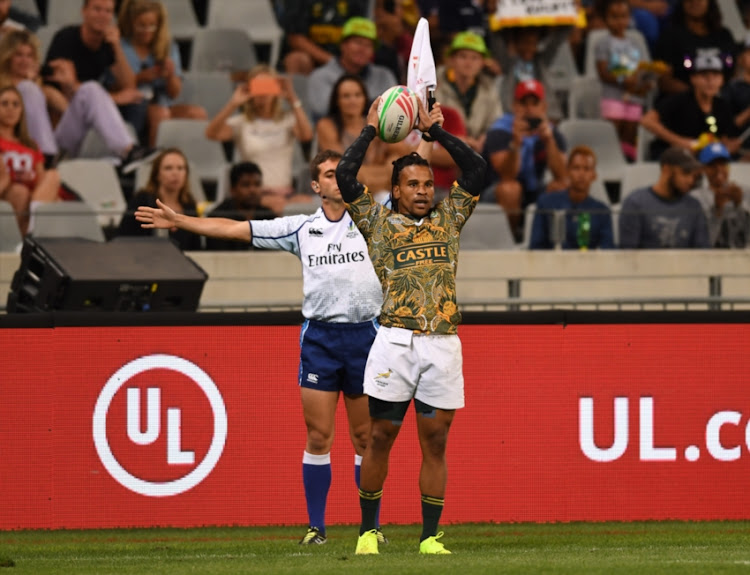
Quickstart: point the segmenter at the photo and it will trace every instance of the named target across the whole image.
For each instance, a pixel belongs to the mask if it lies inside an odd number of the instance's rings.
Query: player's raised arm
[[[451,156],[461,171],[461,175],[458,179],[459,185],[474,196],[480,195],[484,182],[487,162],[466,143],[443,129],[438,123],[433,123],[426,132],[429,136],[440,143]]]
[[[157,209],[146,206],[139,206],[135,214],[136,220],[140,222],[143,228],[152,229],[166,229],[179,228],[197,234],[220,239],[250,242],[252,238],[250,224],[246,221],[239,221],[223,218],[200,218],[177,213],[157,198]]]
[[[424,133],[419,143],[416,152],[429,162],[432,160],[433,152],[433,141],[428,134],[425,136],[432,124],[436,123],[442,126],[444,121],[440,103],[436,101],[429,113],[423,103],[418,99],[419,116],[416,128]],[[423,116],[428,120],[423,121]]]
[[[357,175],[367,152],[368,147],[377,134],[378,116],[377,110],[380,100],[378,96],[371,105],[367,115],[367,124],[358,137],[344,153],[336,169],[336,177],[341,195],[345,202],[349,203],[366,191],[365,186],[357,180]]]

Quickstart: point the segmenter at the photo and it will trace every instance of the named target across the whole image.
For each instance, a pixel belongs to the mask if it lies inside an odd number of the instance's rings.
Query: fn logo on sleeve
[[[432,242],[421,244],[408,246],[399,248],[394,251],[395,269],[401,269],[437,263],[449,263],[447,243],[442,242]]]

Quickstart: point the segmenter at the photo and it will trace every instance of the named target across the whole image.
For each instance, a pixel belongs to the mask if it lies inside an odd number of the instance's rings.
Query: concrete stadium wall
[[[459,304],[486,304],[508,298],[508,280],[520,279],[520,297],[526,299],[554,299],[701,298],[709,295],[709,277],[716,276],[722,277],[722,295],[726,297],[750,297],[750,251],[711,250],[707,251],[674,250],[667,251],[560,252],[496,251],[465,251],[461,253],[458,275]],[[299,260],[290,254],[273,252],[231,253],[194,252],[189,254],[208,274],[209,278],[204,289],[201,305],[295,306],[300,304],[302,295],[301,270]],[[4,253],[0,255],[0,304],[4,305],[13,275],[19,265],[20,255]]]

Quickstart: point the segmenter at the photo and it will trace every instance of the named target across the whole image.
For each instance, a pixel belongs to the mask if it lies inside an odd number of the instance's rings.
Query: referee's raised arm
[[[357,138],[345,152],[336,169],[336,178],[343,200],[348,204],[365,192],[366,187],[357,180],[357,175],[367,152],[368,147],[376,135],[378,120],[377,108],[380,101],[380,96],[371,104],[367,117],[367,124]]]

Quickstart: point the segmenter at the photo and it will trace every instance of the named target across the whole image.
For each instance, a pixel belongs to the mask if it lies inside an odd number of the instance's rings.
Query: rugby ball
[[[387,89],[381,96],[377,111],[379,122],[378,136],[387,143],[396,143],[405,139],[416,125],[418,118],[418,102],[416,94],[406,86],[399,85]]]

